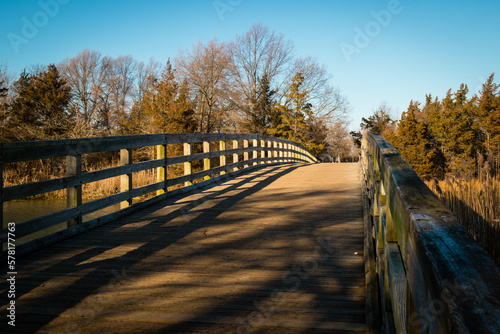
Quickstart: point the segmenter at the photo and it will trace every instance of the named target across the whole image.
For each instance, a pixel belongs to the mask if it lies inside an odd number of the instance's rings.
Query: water
[[[66,208],[66,199],[59,199],[55,200],[35,200],[13,201],[4,203],[4,212],[3,217],[4,227],[6,223],[13,222],[17,224],[45,215],[59,211]],[[25,236],[16,238],[16,244],[21,245],[28,242],[51,234],[66,228],[68,223],[64,222]],[[120,209],[120,205],[117,204],[95,212],[94,212],[83,217],[84,222],[116,211]],[[5,243],[2,248],[5,250],[7,245]]]
[[[31,219],[62,210],[66,208],[66,201],[64,198],[59,200],[36,200],[16,201],[12,201],[4,203],[4,216],[3,218],[4,222],[10,222],[21,223]]]
[[[4,211],[3,222],[11,222],[20,223],[45,215],[62,210],[66,208],[66,199],[55,199],[53,200],[35,200],[13,201],[4,203]],[[84,216],[83,220],[87,221],[103,215],[117,211],[121,207],[117,204]]]

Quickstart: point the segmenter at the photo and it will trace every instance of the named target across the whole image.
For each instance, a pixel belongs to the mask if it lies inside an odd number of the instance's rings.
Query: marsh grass
[[[457,176],[447,176],[444,180],[440,181],[434,180],[427,183],[428,185],[457,217],[460,222],[474,238],[486,251],[495,262],[500,265],[500,179],[491,177],[488,175],[477,178],[470,175],[461,175]]]
[[[4,187],[19,185],[64,177],[66,168],[66,162],[64,158],[58,158],[8,164],[5,166],[3,174],[4,180]],[[120,192],[120,177],[114,177],[82,185],[82,196],[84,200],[89,200],[108,196]],[[82,156],[82,172],[90,172],[104,169],[112,167],[119,166],[119,152],[108,152],[97,154]],[[133,188],[135,188],[157,182],[157,172],[153,169],[133,173]],[[41,199],[62,199],[66,198],[66,189],[51,192],[25,198],[22,200]],[[168,177],[170,178],[182,175],[181,166],[173,167],[169,166],[168,171]],[[138,152],[134,158],[134,162],[149,160],[148,152]],[[141,199],[152,197],[155,193],[151,193],[141,197]]]

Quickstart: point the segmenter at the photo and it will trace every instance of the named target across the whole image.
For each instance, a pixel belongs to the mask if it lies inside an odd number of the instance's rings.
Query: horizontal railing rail
[[[474,240],[441,201],[437,198],[396,150],[381,136],[368,132],[363,135],[362,148],[362,168],[364,172],[365,191],[369,203],[374,243],[383,319],[386,328],[395,327],[397,333],[500,333],[500,269]]]
[[[73,139],[27,142],[14,142],[0,143],[0,175],[2,179],[0,186],[0,218],[3,227],[1,238],[4,252],[8,247],[8,222],[3,220],[3,204],[9,201],[30,197],[54,191],[66,189],[67,205],[66,209],[16,224],[15,229],[16,240],[60,224],[67,224],[63,230],[36,239],[17,247],[16,253],[21,254],[33,250],[117,218],[150,204],[159,201],[176,192],[168,191],[170,187],[183,185],[189,189],[213,182],[222,175],[261,165],[292,162],[305,163],[319,162],[309,151],[299,144],[291,141],[257,134],[202,134],[157,134]],[[32,183],[3,187],[4,164],[62,157],[66,157],[66,176]],[[82,185],[114,177],[121,177],[120,192],[83,203]],[[111,167],[93,171],[82,171],[82,155],[110,151],[120,151],[120,166]],[[157,182],[134,188],[132,185],[133,173],[152,169],[156,170]],[[156,147],[156,160],[133,162],[133,150],[145,147]],[[83,216],[119,203],[121,210],[83,223]],[[183,164],[184,175],[172,177],[167,172],[167,166]],[[183,144],[183,155],[168,156],[167,147],[174,144]],[[132,199],[155,192],[153,198],[132,205]],[[192,166],[194,161],[202,161],[203,170],[194,172]],[[194,143],[202,143],[203,153],[193,153]],[[212,166],[210,161],[215,158],[220,158],[218,166]],[[227,156],[232,156],[232,163],[227,163]],[[219,150],[212,150],[217,143]],[[198,184],[192,185],[198,180]]]

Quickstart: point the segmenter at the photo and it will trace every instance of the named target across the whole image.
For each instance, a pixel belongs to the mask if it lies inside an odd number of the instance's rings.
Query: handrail
[[[369,202],[376,256],[376,266],[379,279],[383,321],[386,326],[393,325],[398,333],[500,333],[500,269],[474,240],[441,201],[437,198],[396,150],[382,136],[366,132],[362,141],[362,165],[366,192]]]
[[[213,175],[231,173],[259,165],[290,162],[313,163],[318,161],[310,152],[301,145],[291,141],[257,134],[236,134],[214,133],[210,134],[192,133],[169,133],[163,134],[120,136],[41,141],[0,143],[0,221],[3,227],[1,238],[4,251],[7,247],[8,235],[8,222],[3,222],[3,203],[14,200],[63,189],[67,189],[68,208],[60,211],[17,224],[15,231],[16,239],[29,235],[50,227],[67,222],[67,228],[54,234],[37,239],[17,247],[16,254],[25,253],[99,225],[161,200],[172,194],[167,188],[184,183],[185,188],[199,187],[219,179]],[[66,157],[66,177],[7,187],[3,187],[3,164],[52,158]],[[121,176],[121,188],[119,193],[83,203],[82,198],[82,185],[116,176]],[[82,172],[81,157],[85,154],[120,150],[120,166],[89,172]],[[154,168],[157,170],[157,182],[136,188],[132,187],[132,173]],[[156,160],[133,162],[132,151],[137,148],[156,146]],[[83,216],[118,203],[122,209],[114,213],[83,223]],[[167,166],[184,163],[184,175],[173,178],[166,177]],[[167,146],[173,144],[183,144],[184,155],[171,157],[167,155]],[[157,192],[153,198],[132,205],[132,199],[152,192]],[[199,160],[203,161],[203,170],[193,174],[192,163]],[[203,143],[203,153],[192,153],[193,143]],[[220,158],[219,167],[211,167],[210,158]],[[213,142],[219,142],[219,151],[210,151]],[[233,156],[232,163],[226,164],[226,156]],[[204,179],[206,180],[193,186],[194,180]],[[230,149],[226,149],[226,142],[231,142]],[[238,160],[242,154],[243,161]]]

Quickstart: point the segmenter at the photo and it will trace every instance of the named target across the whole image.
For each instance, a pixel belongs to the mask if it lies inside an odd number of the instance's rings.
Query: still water
[[[21,223],[28,220],[62,210],[66,208],[66,199],[56,199],[54,200],[37,200],[15,201],[11,201],[4,203],[4,211],[3,222],[9,222]],[[100,216],[114,212],[119,210],[119,204],[117,204],[101,210],[97,211],[85,216],[83,220],[87,221]]]
[[[14,201],[7,202],[3,204],[4,206],[3,222],[6,223],[13,222],[17,224],[45,215],[59,211],[66,208],[66,199],[60,199],[56,200],[36,200]],[[64,229],[67,227],[67,223],[62,223],[16,239],[16,244],[21,245],[28,242],[51,234]],[[88,221],[97,217],[112,213],[120,209],[120,205],[117,204],[95,212],[94,212],[83,217],[84,222]],[[6,245],[5,243],[2,248],[5,249]]]

